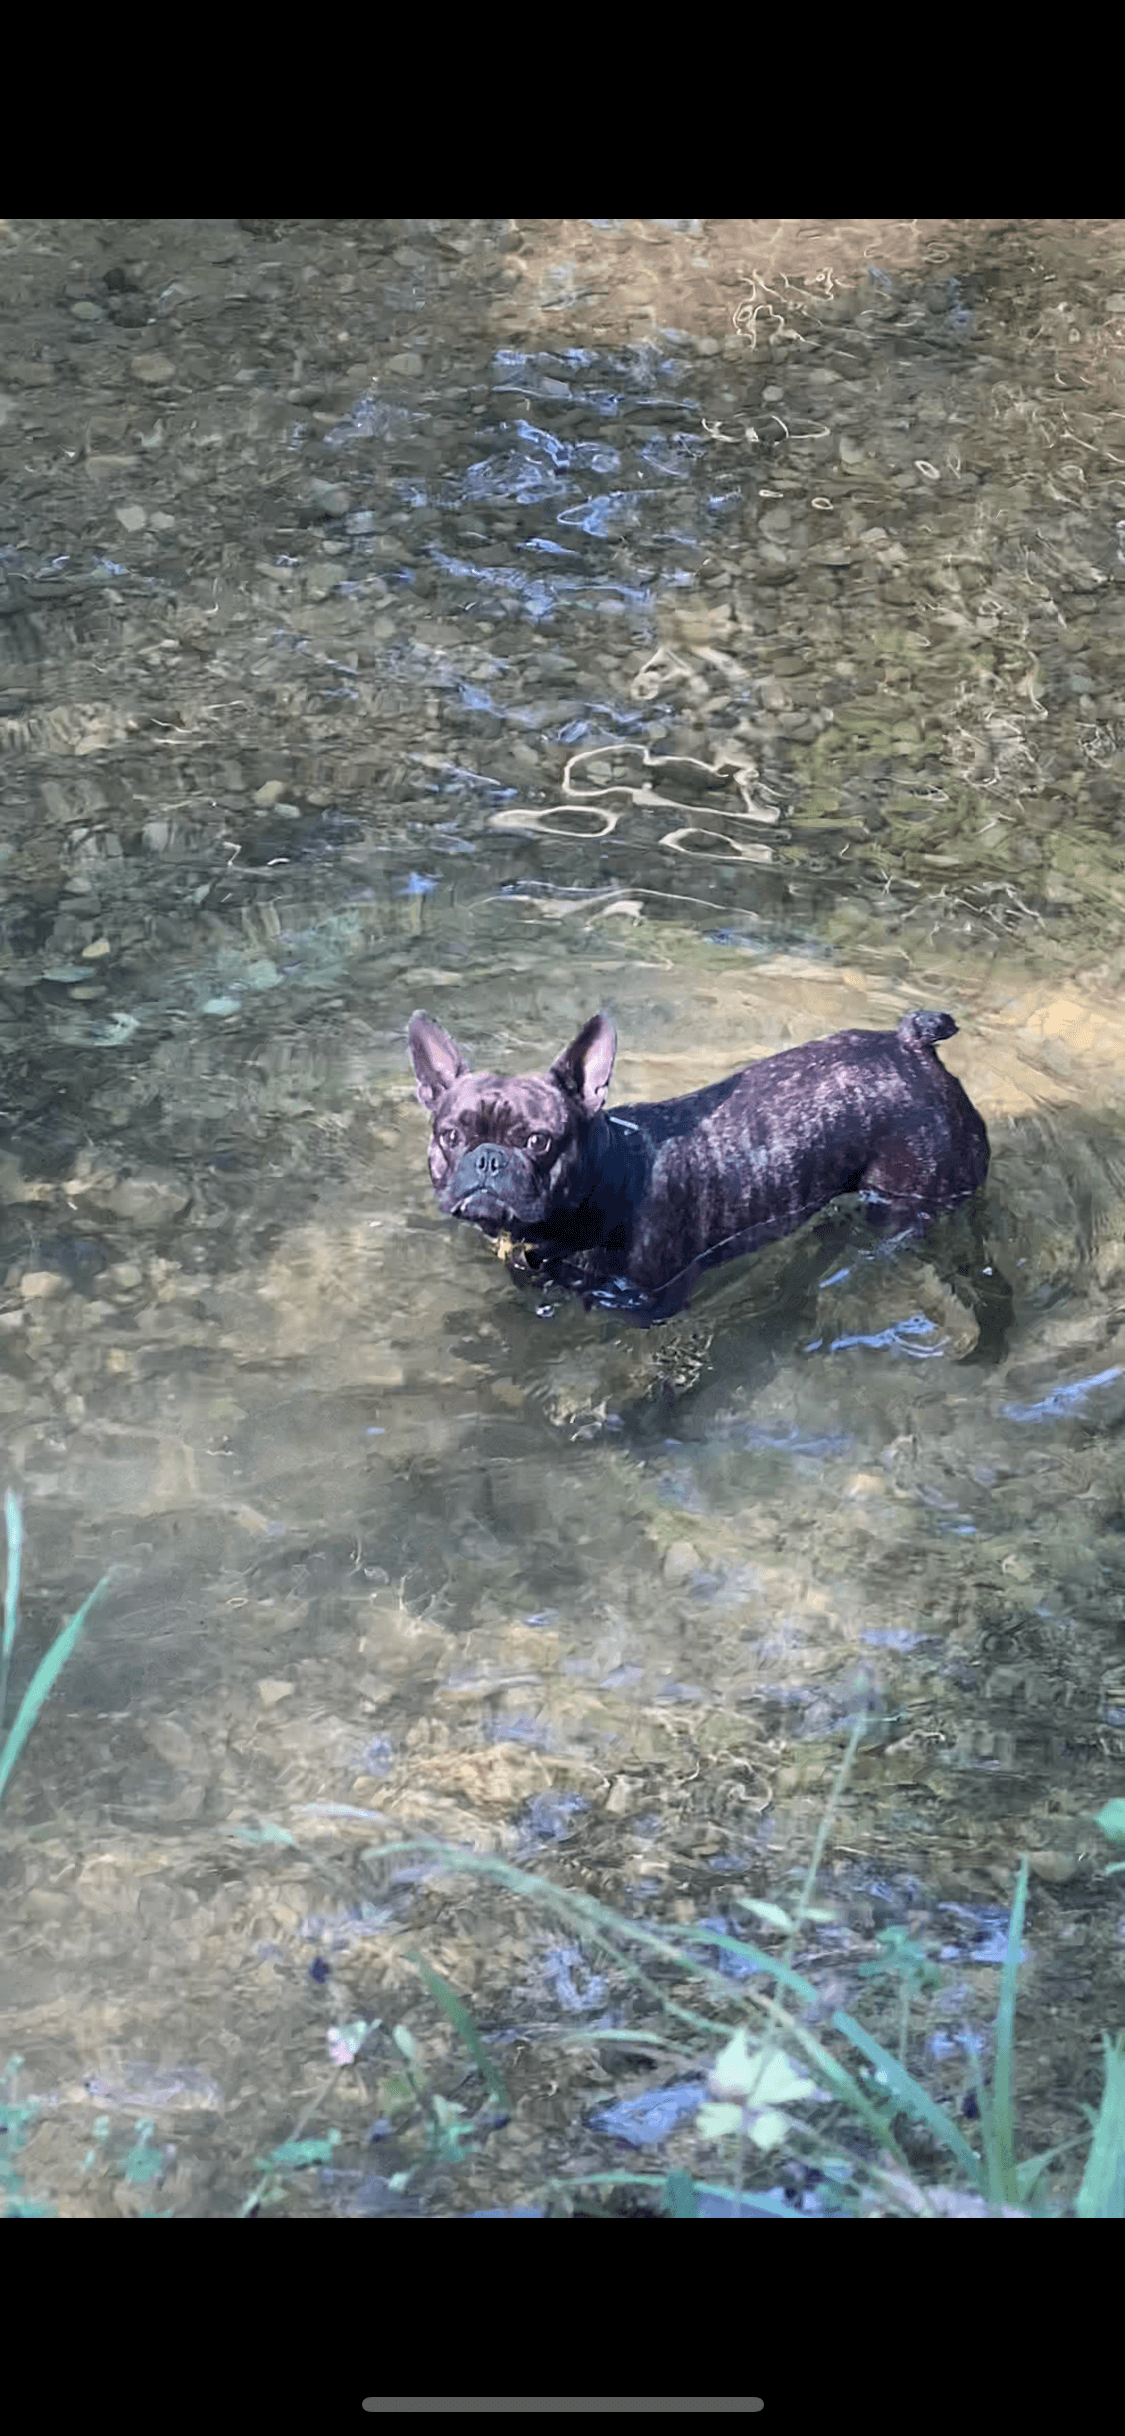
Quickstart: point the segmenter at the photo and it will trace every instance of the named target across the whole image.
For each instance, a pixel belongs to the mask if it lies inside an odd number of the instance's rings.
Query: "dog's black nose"
[[[472,1157],[472,1172],[481,1185],[494,1180],[506,1165],[506,1155],[503,1150],[491,1145],[481,1145]]]

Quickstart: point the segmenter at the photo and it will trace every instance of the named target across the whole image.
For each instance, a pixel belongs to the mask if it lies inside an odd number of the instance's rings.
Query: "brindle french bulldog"
[[[422,1012],[412,1016],[408,1038],[420,1102],[433,1114],[429,1167],[440,1210],[492,1234],[516,1274],[533,1272],[647,1324],[682,1308],[702,1271],[792,1231],[838,1196],[860,1192],[873,1206],[872,1215],[918,1233],[936,1214],[970,1198],[984,1182],[990,1157],[986,1127],[958,1081],[940,1064],[934,1045],[958,1030],[949,1013],[915,1010],[892,1031],[848,1031],[761,1059],[715,1084],[674,1099],[604,1110],[616,1049],[615,1027],[605,1014],[595,1015],[545,1073],[508,1077],[477,1070],[445,1030]]]

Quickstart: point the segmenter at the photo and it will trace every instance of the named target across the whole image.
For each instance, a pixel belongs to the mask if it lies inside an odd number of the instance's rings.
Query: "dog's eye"
[[[438,1138],[441,1145],[446,1151],[453,1151],[458,1145],[458,1135],[456,1129],[452,1127],[445,1127],[440,1130]]]
[[[551,1138],[549,1134],[543,1131],[534,1131],[527,1136],[526,1147],[528,1152],[534,1156],[541,1156],[551,1149]]]

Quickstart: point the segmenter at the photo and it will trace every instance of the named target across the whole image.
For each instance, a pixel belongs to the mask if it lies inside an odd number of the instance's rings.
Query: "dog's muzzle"
[[[523,1162],[500,1145],[481,1144],[463,1154],[446,1192],[454,1215],[485,1223],[499,1223],[518,1219],[527,1212],[527,1180]]]

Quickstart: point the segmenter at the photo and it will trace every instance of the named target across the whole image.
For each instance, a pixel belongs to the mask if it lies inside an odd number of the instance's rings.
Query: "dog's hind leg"
[[[934,1263],[948,1279],[959,1299],[971,1309],[978,1326],[978,1341],[965,1360],[988,1365],[1004,1358],[1015,1313],[1011,1282],[998,1262],[987,1232],[984,1196],[978,1193],[968,1202],[945,1216],[933,1248]]]

